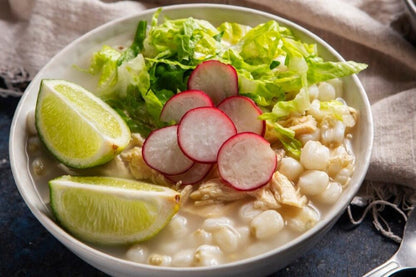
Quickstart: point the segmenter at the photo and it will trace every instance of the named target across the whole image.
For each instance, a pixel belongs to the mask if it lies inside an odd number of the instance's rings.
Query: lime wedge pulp
[[[123,150],[130,140],[131,134],[126,124],[123,120],[109,105],[93,94],[80,86],[70,82],[62,80],[42,80],[37,101],[35,115],[36,125],[40,138],[48,149],[58,160],[67,165],[76,168],[87,168],[106,163]]]
[[[62,226],[75,236],[83,240],[100,244],[127,244],[146,240],[157,234],[170,220],[179,208],[180,194],[172,189],[143,182],[111,177],[77,177],[65,175],[49,181],[51,208],[56,218]]]

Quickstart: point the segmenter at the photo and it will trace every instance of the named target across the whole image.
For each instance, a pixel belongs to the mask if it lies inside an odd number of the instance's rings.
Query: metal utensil
[[[416,275],[416,207],[410,213],[405,227],[404,232],[403,238],[400,246],[397,252],[387,261],[383,264],[364,275],[363,277],[374,277],[389,276],[398,274],[403,271],[409,274],[411,269],[415,277]]]

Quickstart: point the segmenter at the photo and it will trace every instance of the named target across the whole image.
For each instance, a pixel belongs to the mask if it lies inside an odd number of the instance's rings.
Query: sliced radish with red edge
[[[193,70],[188,80],[188,89],[195,90],[201,90],[210,96],[215,105],[217,104],[227,97],[238,95],[238,76],[236,71],[234,67],[216,60],[210,60],[201,63]]]
[[[232,137],[225,142],[220,149],[218,155],[218,167],[219,173],[222,179],[236,189],[243,191],[253,190],[267,184],[270,180],[277,167],[277,163],[276,154],[270,146],[270,143],[263,138],[263,137],[253,133],[248,132],[244,133],[240,133]]]
[[[177,94],[171,97],[165,104],[163,108],[160,116],[160,120],[166,122],[174,121],[178,123],[184,114],[188,111],[194,108],[208,106],[212,107],[213,103],[209,96],[202,91],[198,90],[187,90],[189,91],[184,91]]]
[[[258,116],[262,114],[261,109],[257,106],[253,100],[247,97],[243,96],[233,96],[225,99],[216,107],[226,113],[231,119],[235,125],[238,133],[245,132],[252,132],[257,134],[263,136],[265,131],[265,121],[258,119]]]
[[[193,166],[185,172],[181,174],[177,175],[165,175],[166,178],[170,181],[174,183],[176,183],[181,182],[183,186],[184,185],[196,184],[204,179],[210,171],[213,166],[212,164],[202,163],[195,162]]]
[[[218,109],[213,107],[200,107],[188,111],[182,118],[178,127],[178,143],[184,154],[194,161],[205,163],[216,163],[218,151],[221,146],[227,139],[236,134],[236,130],[235,126],[229,117],[225,113]]]
[[[177,132],[178,126],[174,125],[155,130],[149,134],[143,145],[142,152],[143,159],[148,166],[164,174],[179,174],[185,172],[193,165],[193,161],[183,154],[178,145],[177,138]]]

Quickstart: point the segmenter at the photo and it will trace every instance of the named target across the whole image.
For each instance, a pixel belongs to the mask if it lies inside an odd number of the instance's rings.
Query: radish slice
[[[177,175],[165,175],[166,178],[170,181],[174,183],[177,183],[181,181],[182,185],[186,185],[198,183],[204,179],[210,171],[213,165],[212,164],[202,163],[195,162],[192,167],[185,172],[181,174]]]
[[[253,133],[248,132],[244,133],[240,133],[227,140],[222,146],[218,154],[218,168],[221,178],[236,189],[244,191],[256,189],[268,183],[276,169],[277,163],[276,154],[270,146],[269,142],[262,137]]]
[[[189,90],[187,91],[181,92],[175,95],[168,100],[165,104],[163,108],[160,116],[160,120],[166,122],[174,121],[179,122],[183,115],[188,111],[194,108],[198,107],[209,106],[213,107],[213,103],[209,96],[202,91],[198,90]]]
[[[144,142],[142,150],[142,155],[145,162],[148,166],[164,174],[179,174],[184,172],[190,168],[193,164],[193,161],[183,154],[177,143],[177,131],[178,127],[176,124],[153,131]]]
[[[238,76],[236,71],[233,66],[226,64],[216,60],[210,60],[202,63],[197,66],[192,72],[188,80],[188,89],[199,90],[203,91],[210,96],[215,105],[217,104],[227,97],[237,95],[238,93]]]
[[[188,157],[195,161],[205,163],[212,163],[216,162],[218,151],[221,146],[227,139],[236,134],[236,130],[235,126],[229,117],[219,109],[212,107],[200,107],[188,111],[182,118],[178,127],[178,140],[179,146]]]
[[[245,132],[252,132],[257,134],[263,136],[265,131],[265,121],[258,119],[258,116],[262,114],[261,109],[257,106],[253,100],[247,97],[243,96],[233,96],[225,99],[216,107],[226,113],[231,119],[235,125],[238,133]]]

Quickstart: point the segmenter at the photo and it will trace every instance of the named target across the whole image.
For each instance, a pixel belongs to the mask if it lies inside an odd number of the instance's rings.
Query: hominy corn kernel
[[[300,162],[295,159],[291,157],[284,157],[281,161],[278,170],[290,180],[292,181],[296,181],[301,173],[302,173],[304,169]]]
[[[333,86],[335,90],[336,98],[344,96],[343,95],[343,82],[342,80],[338,78],[336,78],[326,81]]]
[[[213,232],[213,239],[216,244],[220,247],[222,251],[230,253],[236,251],[239,245],[240,238],[240,234],[238,233],[236,229],[230,226],[223,226]]]
[[[290,228],[298,232],[303,232],[311,228],[318,222],[320,218],[320,214],[314,209],[308,206],[304,206],[301,210],[295,217],[288,219],[287,223]]]
[[[318,86],[316,84],[312,84],[314,85],[309,86],[308,90],[309,94],[310,101],[314,101],[313,100],[318,98],[319,92]]]
[[[321,193],[324,191],[328,184],[329,180],[328,174],[326,172],[318,170],[308,170],[303,173],[299,178],[297,185],[305,195],[316,195]]]
[[[341,185],[339,183],[335,182],[329,182],[328,186],[326,188],[323,192],[316,196],[315,200],[319,202],[319,203],[328,204],[332,204],[336,202],[339,198],[343,190]]]
[[[256,216],[262,212],[262,210],[256,209],[254,208],[253,203],[252,201],[249,202],[241,206],[239,210],[239,215],[241,219],[242,219],[244,223],[248,223]]]
[[[215,231],[216,230],[223,226],[229,226],[233,225],[232,220],[228,218],[224,217],[220,217],[218,218],[209,218],[204,221],[201,228],[209,232]]]
[[[173,255],[171,265],[177,267],[188,267],[192,266],[194,259],[194,251],[191,249],[183,249],[185,250],[180,250],[175,254]]]
[[[147,259],[148,255],[148,251],[149,252],[147,248],[141,245],[135,245],[131,247],[130,247],[127,252],[126,255],[129,260],[140,263],[145,263]]]
[[[41,142],[37,136],[33,136],[28,138],[27,149],[29,153],[34,153],[40,150],[41,148]]]
[[[300,161],[304,168],[307,169],[325,170],[329,162],[330,153],[328,148],[317,141],[308,141],[301,150]]]
[[[353,169],[350,167],[345,167],[340,170],[335,177],[334,180],[335,181],[339,183],[343,186],[347,185],[349,182],[351,178],[352,172],[353,174]]]
[[[191,239],[195,246],[196,245],[198,246],[204,244],[211,244],[212,242],[212,234],[203,229],[198,229],[192,233],[191,238]]]
[[[174,238],[182,238],[187,235],[189,231],[188,228],[187,223],[187,219],[184,217],[179,215],[175,215],[170,222],[167,227],[167,230],[171,233]]]
[[[316,128],[314,132],[310,133],[301,134],[299,137],[300,142],[301,140],[302,145],[304,145],[309,141],[319,141],[321,136],[321,132],[319,128]]]
[[[210,266],[217,265],[221,263],[222,256],[222,252],[218,246],[206,245],[202,245],[196,249],[194,256],[194,261],[196,265],[201,266]]]
[[[340,121],[336,120],[332,127],[326,126],[321,128],[321,139],[322,143],[329,146],[334,145],[340,145],[343,143],[344,139],[346,126]]]
[[[273,210],[267,210],[258,215],[251,221],[250,226],[251,232],[256,238],[261,240],[270,238],[278,234],[282,230],[284,226],[284,222],[282,216],[277,211]]]
[[[319,85],[319,92],[318,99],[321,101],[328,101],[332,100],[336,98],[336,92],[334,87],[329,83],[325,82],[321,82]]]
[[[32,161],[32,167],[33,171],[37,176],[41,176],[45,174],[46,170],[45,164],[41,158],[37,158]]]
[[[159,266],[169,266],[171,263],[172,258],[170,256],[157,254],[151,254],[148,259],[148,263],[152,265]]]

